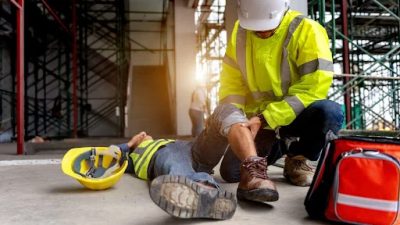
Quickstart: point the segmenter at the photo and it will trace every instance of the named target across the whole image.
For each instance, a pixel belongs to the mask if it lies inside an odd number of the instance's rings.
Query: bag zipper
[[[362,142],[373,143],[378,143],[394,145],[400,145],[400,139],[398,138],[383,137],[373,136],[366,137],[358,136],[340,136],[335,140],[345,140]]]

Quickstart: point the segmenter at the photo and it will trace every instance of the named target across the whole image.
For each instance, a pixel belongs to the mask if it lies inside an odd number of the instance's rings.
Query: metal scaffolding
[[[197,78],[205,81],[207,87],[209,99],[208,106],[209,110],[213,110],[217,106],[218,102],[219,76],[222,66],[222,62],[227,46],[227,36],[225,26],[225,19],[224,15],[226,3],[226,0],[199,0],[195,6],[196,10],[195,16],[197,28],[196,30],[198,47],[198,51],[196,65],[197,63]]]
[[[11,45],[10,56],[14,58],[18,58],[18,60],[12,60],[4,62],[0,59],[1,68],[0,77],[2,83],[7,80],[10,85],[1,85],[1,111],[3,116],[3,109],[9,109],[11,115],[4,120],[2,115],[1,125],[2,133],[7,131],[7,129],[12,129],[14,136],[17,132],[17,154],[23,154],[25,126],[24,125],[24,109],[25,101],[24,97],[25,75],[25,56],[25,14],[24,10],[26,6],[24,0],[11,0],[10,3],[0,2],[0,53],[1,51],[0,58],[3,58],[3,50],[8,50],[5,48]],[[11,120],[12,127],[4,127],[3,121]],[[9,65],[10,71],[3,72],[6,65]],[[8,91],[4,91],[2,91],[8,87]],[[16,15],[15,17],[11,15]]]
[[[131,53],[144,51],[159,55],[159,64],[164,66],[168,78],[168,88],[170,99],[171,113],[175,110],[175,96],[174,39],[174,13],[172,0],[163,0],[159,11],[130,11],[128,0],[83,0],[77,1],[37,0],[0,1],[0,133],[8,132],[18,139],[18,154],[23,154],[23,142],[35,136],[50,138],[79,137],[91,136],[91,132],[101,124],[106,124],[116,136],[123,136],[126,128],[125,116],[128,91],[129,68]],[[158,33],[160,37],[159,48],[148,48],[133,38],[131,33]],[[131,29],[131,23],[143,25],[147,23],[160,23],[159,30]],[[113,95],[102,98],[102,94]],[[105,92],[104,87],[109,88]]]
[[[0,1],[0,69],[1,81],[8,84],[0,86],[0,93],[2,109],[2,131],[10,130],[18,139],[18,154],[23,154],[23,141],[34,136],[43,136],[55,138],[66,137],[83,137],[88,135],[89,130],[94,128],[102,121],[107,120],[114,125],[119,136],[123,135],[125,127],[124,116],[126,97],[126,90],[130,52],[130,43],[128,33],[128,13],[129,1],[84,0],[78,1],[36,0],[24,1]],[[102,83],[108,83],[115,87],[116,93],[113,98],[94,98],[89,94],[101,88]],[[115,113],[115,108],[119,109],[119,116],[115,121],[109,117]],[[9,53],[6,58],[4,52]],[[3,60],[8,58],[12,60]]]
[[[400,22],[399,0],[395,1],[391,0],[335,0],[328,2],[321,0],[313,0],[308,3],[310,17],[316,20],[326,28],[331,39],[333,56],[335,65],[335,73],[344,74],[352,74],[356,76],[346,75],[336,76],[329,98],[342,104],[346,114],[346,125],[347,129],[390,130],[400,130],[399,88],[400,70],[400,36],[399,32]]]

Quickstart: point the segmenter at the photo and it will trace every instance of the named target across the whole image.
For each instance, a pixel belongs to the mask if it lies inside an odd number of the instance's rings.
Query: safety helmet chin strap
[[[108,177],[109,176],[115,171],[122,166],[126,159],[126,155],[120,150],[118,146],[112,145],[107,149],[108,150],[96,152],[96,148],[92,148],[90,154],[89,159],[85,159],[89,167],[89,170],[84,174],[88,178],[95,178],[99,179]],[[110,167],[106,169],[102,167],[104,154],[113,157],[113,159],[111,163],[110,162]],[[98,161],[98,167],[95,166],[96,156],[96,154],[99,154]],[[95,173],[99,170],[101,171],[97,174]],[[118,154],[120,152],[121,156],[120,158]],[[99,173],[102,173],[99,177],[100,174]],[[118,164],[117,162],[118,159]]]
[[[95,148],[92,148],[91,151],[89,158],[88,160],[87,158],[87,163],[89,167],[89,170],[85,173],[86,177],[91,178],[93,178],[97,168],[95,166],[96,150]],[[101,163],[99,162],[98,164],[99,168],[102,164],[102,161]],[[99,159],[100,161],[100,156]]]

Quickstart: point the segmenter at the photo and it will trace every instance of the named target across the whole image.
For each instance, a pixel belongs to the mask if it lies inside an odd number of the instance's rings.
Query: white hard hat
[[[240,26],[247,30],[260,31],[272,30],[278,27],[284,14],[290,3],[290,0],[238,0],[238,4],[237,8]]]

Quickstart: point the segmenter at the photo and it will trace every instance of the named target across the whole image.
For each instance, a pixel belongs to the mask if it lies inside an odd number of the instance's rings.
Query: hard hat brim
[[[256,20],[251,18],[247,18],[243,17],[239,12],[238,18],[239,16],[239,23],[241,27],[247,30],[258,31],[263,31],[272,30],[278,27],[280,24],[283,14],[284,13],[282,13],[275,18],[273,19],[264,19]]]

